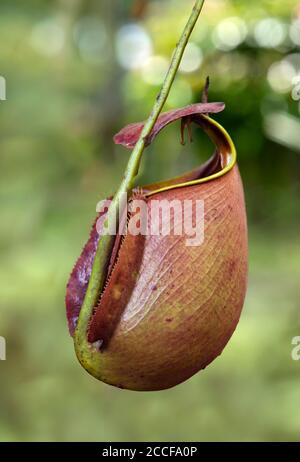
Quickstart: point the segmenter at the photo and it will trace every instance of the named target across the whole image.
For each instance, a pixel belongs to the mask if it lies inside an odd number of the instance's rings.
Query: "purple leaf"
[[[224,110],[225,104],[221,102],[217,102],[213,103],[199,103],[166,112],[160,115],[153,129],[146,142],[146,146],[150,145],[154,139],[162,129],[171,123],[179,119],[196,116],[200,114],[218,113]],[[116,144],[120,144],[129,149],[133,149],[138,140],[144,126],[144,121],[139,123],[134,123],[126,126],[114,136],[114,141]]]

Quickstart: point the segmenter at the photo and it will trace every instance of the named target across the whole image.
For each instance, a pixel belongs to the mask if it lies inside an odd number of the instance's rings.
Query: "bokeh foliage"
[[[299,298],[300,254],[299,239],[300,143],[299,103],[292,98],[292,79],[300,75],[300,28],[296,25],[300,17],[300,5],[297,0],[278,2],[266,0],[208,0],[192,40],[194,48],[186,68],[200,61],[196,69],[179,73],[168,103],[167,108],[199,101],[206,74],[211,76],[210,101],[226,101],[226,111],[217,117],[232,135],[238,150],[239,162],[245,186],[250,229],[250,266],[249,289],[242,318],[235,334],[222,355],[205,371],[172,390],[147,394],[122,391],[97,382],[86,374],[77,364],[67,330],[64,309],[64,291],[68,274],[88,234],[97,201],[113,192],[120,180],[128,155],[124,149],[113,145],[112,136],[124,124],[145,118],[153,103],[163,71],[191,5],[192,1],[168,0],[87,1],[79,0],[2,0],[0,8],[0,73],[7,79],[7,101],[0,102],[1,137],[0,141],[1,257],[0,291],[1,295],[0,334],[7,339],[7,361],[0,362],[0,440],[298,440],[300,432],[299,395],[300,363],[291,359],[291,338],[300,334]],[[144,155],[140,183],[168,177],[188,169],[207,158],[212,148],[203,135],[194,130],[194,144],[179,145],[178,125],[167,129]],[[124,46],[127,31],[135,32],[136,46],[141,46],[141,57]],[[151,57],[148,67],[141,62]]]

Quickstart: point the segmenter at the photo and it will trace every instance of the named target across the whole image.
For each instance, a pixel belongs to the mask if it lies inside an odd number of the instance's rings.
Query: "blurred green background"
[[[76,362],[65,319],[64,296],[68,275],[88,235],[98,201],[114,191],[120,180],[129,153],[124,149],[113,145],[112,136],[125,124],[147,117],[166,70],[169,58],[193,3],[189,0],[129,0],[125,1],[95,0],[0,0],[0,73],[7,80],[7,101],[0,101],[0,185],[1,213],[0,334],[7,340],[7,361],[0,361],[0,440],[72,440],[124,441],[131,440],[294,440],[300,437],[300,363],[291,359],[292,338],[300,334],[300,249],[299,245],[300,145],[300,126],[297,84],[300,79],[300,0],[271,1],[267,0],[207,0],[166,107],[171,108],[199,101],[206,74],[211,76],[210,101],[226,101],[226,111],[216,117],[230,132],[236,144],[245,188],[249,220],[250,258],[249,290],[241,320],[232,339],[221,356],[203,372],[176,388],[163,392],[137,393],[115,389],[93,379]],[[204,135],[194,129],[194,143],[180,146],[177,124],[164,131],[144,155],[140,183],[166,178],[189,169],[206,159],[212,150]]]

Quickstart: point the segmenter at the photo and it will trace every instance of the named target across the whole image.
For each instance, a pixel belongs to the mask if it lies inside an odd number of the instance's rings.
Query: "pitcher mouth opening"
[[[196,103],[182,108],[171,110],[160,115],[151,132],[145,140],[146,146],[149,146],[163,129],[176,121],[181,121],[181,141],[184,145],[184,136],[185,130],[187,127],[189,137],[192,142],[191,125],[193,123],[200,127],[208,136],[215,146],[215,153],[209,160],[192,171],[176,177],[147,185],[142,188],[145,197],[149,197],[161,192],[208,182],[223,176],[233,168],[236,162],[237,155],[233,141],[227,132],[220,124],[210,117],[210,114],[216,114],[224,110],[225,104],[221,102],[207,103],[207,94],[206,92],[202,103]],[[114,136],[114,142],[129,149],[134,148],[144,127],[144,122],[128,124]]]
[[[191,120],[202,128],[216,146],[215,152],[209,160],[195,169],[189,172],[172,179],[144,186],[143,191],[146,198],[162,192],[174,189],[191,186],[208,182],[221,177],[230,171],[234,166],[236,164],[237,158],[236,150],[233,142],[226,130],[216,121],[207,115],[199,114]]]

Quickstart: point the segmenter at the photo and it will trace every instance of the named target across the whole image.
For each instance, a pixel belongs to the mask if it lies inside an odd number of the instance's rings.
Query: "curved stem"
[[[146,141],[154,126],[160,114],[169,94],[184,52],[186,46],[200,14],[205,0],[197,0],[179,41],[174,51],[171,63],[161,89],[156,99],[153,109],[131,154],[123,179],[117,192],[109,208],[106,221],[108,227],[114,222],[119,212],[119,204],[124,193],[129,193],[132,189],[134,184],[134,180],[138,172],[141,158],[146,145]],[[102,235],[99,242],[93,264],[92,272],[83,304],[80,313],[74,339],[77,356],[81,363],[87,368],[87,363],[92,361],[91,353],[92,349],[88,343],[86,337],[86,333],[89,321],[105,282],[107,265],[114,241],[114,236],[108,235]]]

